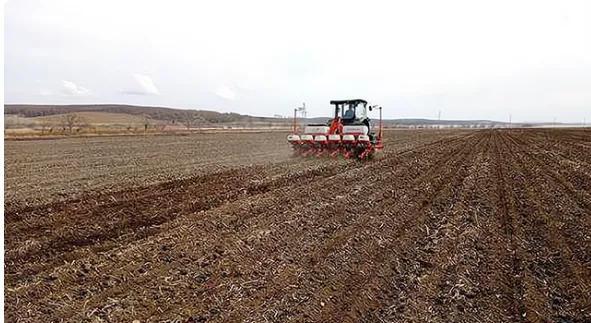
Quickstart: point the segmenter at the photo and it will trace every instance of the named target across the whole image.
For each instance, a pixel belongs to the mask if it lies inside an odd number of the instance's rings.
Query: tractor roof
[[[350,100],[332,100],[331,99],[330,104],[338,104],[355,103],[362,103],[367,104],[367,101],[360,99],[354,99]]]

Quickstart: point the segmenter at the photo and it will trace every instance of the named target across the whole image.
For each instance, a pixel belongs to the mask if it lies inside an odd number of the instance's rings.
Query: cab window
[[[352,103],[350,103],[344,105],[343,114],[342,118],[345,119],[353,119],[355,118],[356,104]]]

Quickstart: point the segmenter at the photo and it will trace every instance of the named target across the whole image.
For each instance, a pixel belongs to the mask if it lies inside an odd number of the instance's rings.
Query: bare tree
[[[189,110],[185,111],[182,122],[189,131],[201,118],[194,112],[196,111]]]
[[[39,123],[41,130],[41,134],[45,134],[46,131],[50,129],[51,129],[51,124],[49,120],[44,119],[39,122]]]
[[[18,128],[21,126],[20,121],[18,116],[14,115],[5,115],[4,123],[5,129],[11,129]]]
[[[71,133],[75,127],[79,127],[83,125],[84,121],[83,120],[78,114],[74,113],[71,113],[63,115],[61,121],[64,128],[64,129],[68,129],[68,132]]]
[[[152,121],[148,115],[144,115],[143,118],[144,133],[146,133],[148,129],[152,125]]]

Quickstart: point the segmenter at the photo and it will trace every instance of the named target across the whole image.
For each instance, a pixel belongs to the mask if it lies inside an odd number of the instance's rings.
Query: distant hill
[[[158,107],[111,104],[81,105],[42,105],[6,104],[4,113],[8,116],[13,115],[21,117],[30,121],[41,120],[50,116],[55,116],[55,120],[68,113],[79,113],[86,114],[86,120],[90,123],[136,123],[143,124],[142,120],[148,119],[152,123],[183,127],[260,127],[279,126],[283,127],[291,125],[291,118],[285,118],[257,117],[235,113],[223,113],[207,110],[194,110]],[[486,120],[439,120],[410,118],[408,119],[387,119],[383,121],[385,127],[398,127],[402,128],[415,127],[465,127],[476,128],[508,127],[509,123]],[[329,119],[328,117],[317,117],[313,118],[300,119],[300,124],[326,124]],[[536,124],[514,123],[510,126],[522,126],[529,127],[538,125]]]
[[[494,127],[507,126],[508,123],[486,120],[440,120],[424,119],[410,118],[408,119],[384,119],[383,122],[384,126],[389,127],[400,127],[423,126],[455,126],[468,127],[472,126],[487,127]],[[316,118],[307,118],[305,123],[314,124],[326,124],[330,118],[324,117],[318,117]]]
[[[432,125],[453,126],[451,125],[460,126],[469,126],[473,125],[488,126],[504,126],[508,123],[488,120],[443,120],[421,119],[389,119],[383,121],[389,126],[404,125],[408,126],[423,125]]]
[[[236,123],[273,120],[273,118],[255,117],[233,113],[221,113],[216,111],[179,109],[158,107],[108,104],[90,105],[36,105],[6,104],[4,114],[18,115],[29,118],[83,112],[95,112],[118,113],[146,117],[153,120],[168,121],[174,123],[182,123],[189,119],[194,123],[207,123],[211,124],[224,123]]]

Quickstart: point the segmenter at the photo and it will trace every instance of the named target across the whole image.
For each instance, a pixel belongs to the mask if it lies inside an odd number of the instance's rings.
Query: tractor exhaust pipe
[[[379,119],[380,117],[379,124],[379,142],[383,141],[382,140],[382,106],[379,106]]]
[[[297,121],[296,120],[297,118],[297,114],[298,108],[294,108],[293,126],[293,133],[296,134],[297,125]]]

